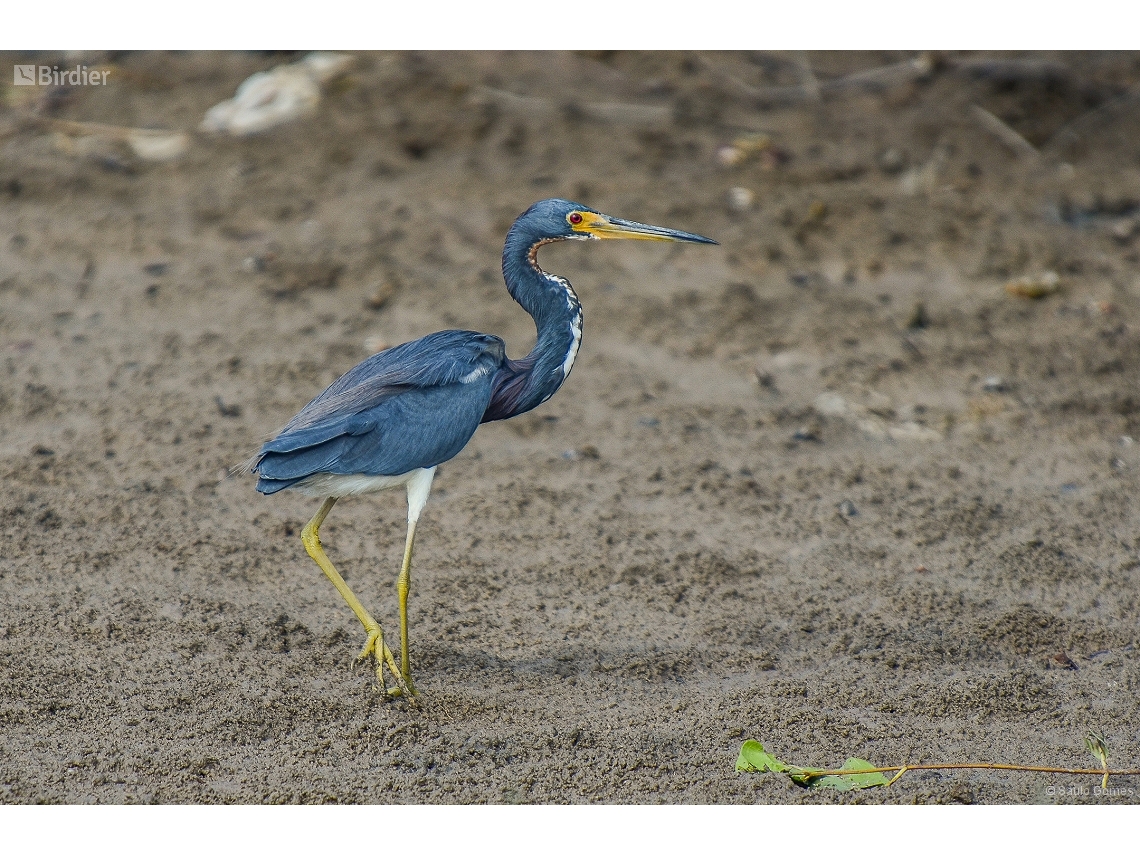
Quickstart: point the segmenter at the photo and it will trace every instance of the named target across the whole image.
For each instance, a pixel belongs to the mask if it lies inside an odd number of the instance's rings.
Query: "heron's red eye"
[[[583,219],[582,214],[575,212],[568,215],[568,220],[571,224],[576,225],[581,223]]]

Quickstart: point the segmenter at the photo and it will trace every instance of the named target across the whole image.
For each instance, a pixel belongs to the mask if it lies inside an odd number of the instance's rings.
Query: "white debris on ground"
[[[316,52],[295,63],[278,66],[270,70],[252,75],[239,86],[233,99],[219,103],[208,110],[198,130],[213,133],[226,133],[238,137],[256,134],[316,112],[321,96],[321,85],[335,78],[351,65],[353,57],[343,54]]]
[[[886,396],[871,390],[866,390],[866,404],[854,404],[835,392],[822,392],[814,401],[813,408],[819,415],[849,421],[855,425],[865,434],[874,439],[889,439],[899,441],[913,440],[927,442],[939,441],[944,437],[940,431],[909,419],[897,420],[900,414]]]
[[[80,122],[57,119],[43,120],[52,131],[51,137],[53,149],[57,152],[68,156],[100,159],[117,158],[125,153],[125,145],[138,159],[156,162],[174,161],[186,154],[190,146],[190,137],[186,132],[155,129],[133,128],[87,122]]]
[[[162,162],[175,160],[186,154],[190,145],[189,135],[183,132],[143,129],[130,129],[126,136],[126,141],[136,156],[143,160]]]

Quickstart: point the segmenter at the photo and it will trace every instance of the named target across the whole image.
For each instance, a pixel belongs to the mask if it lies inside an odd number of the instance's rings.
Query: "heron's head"
[[[581,204],[561,199],[547,199],[534,204],[516,220],[515,228],[525,231],[537,240],[590,239],[633,239],[663,241],[675,241],[716,244],[714,240],[695,234],[611,217]]]

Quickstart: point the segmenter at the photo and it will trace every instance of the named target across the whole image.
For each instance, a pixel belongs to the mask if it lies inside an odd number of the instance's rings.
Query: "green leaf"
[[[765,750],[761,743],[755,740],[747,740],[742,744],[736,766],[736,771],[753,772],[784,772],[788,770],[788,766]]]
[[[847,791],[887,785],[890,780],[882,773],[876,773],[811,777],[812,773],[823,771],[817,768],[801,767],[785,763],[766,751],[759,741],[749,740],[742,744],[736,766],[736,771],[751,772],[774,772],[787,774],[795,784],[808,788],[820,788]],[[839,771],[874,769],[875,765],[858,758],[849,758]]]
[[[852,790],[889,785],[890,779],[880,771],[864,774],[837,775],[808,778],[802,781],[796,780],[800,784],[809,788],[826,788],[844,792]],[[873,764],[860,758],[848,758],[839,771],[844,771],[876,768]],[[818,770],[803,770],[807,771],[820,771]]]

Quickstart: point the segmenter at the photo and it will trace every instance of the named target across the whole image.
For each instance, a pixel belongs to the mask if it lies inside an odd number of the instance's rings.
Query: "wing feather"
[[[272,493],[314,474],[400,475],[413,469],[437,465],[458,453],[471,437],[485,413],[491,395],[492,377],[505,358],[504,342],[496,337],[464,331],[445,331],[384,351],[355,366],[302,409],[277,436],[265,443],[249,468],[259,473],[258,490]]]

